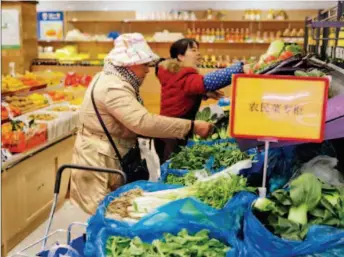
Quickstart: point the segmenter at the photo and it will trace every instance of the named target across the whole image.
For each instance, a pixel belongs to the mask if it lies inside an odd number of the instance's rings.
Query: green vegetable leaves
[[[307,225],[307,212],[310,211],[316,207],[321,199],[322,195],[321,193],[322,189],[321,183],[312,173],[306,173],[291,182],[290,189],[290,195],[293,205],[293,206],[290,210],[288,219],[295,222],[303,225]]]
[[[155,240],[150,244],[143,243],[140,238],[136,237],[132,239],[118,236],[112,236],[108,238],[106,245],[106,256],[109,257],[192,257],[190,256],[199,257],[224,257],[230,248],[218,240],[208,236],[209,232],[208,230],[202,230],[194,235],[189,235],[187,230],[183,229],[176,236],[168,233],[164,234],[164,240]]]
[[[218,177],[218,178],[202,182],[198,182],[194,185],[195,191],[195,197],[214,208],[219,209],[223,208],[228,201],[233,197],[235,193],[242,191],[256,192],[256,188],[247,187],[247,179],[241,176],[231,175],[230,174],[230,178],[226,178]]]
[[[191,147],[183,147],[181,151],[176,154],[172,154],[171,163],[169,164],[169,168],[176,169],[198,170],[203,169],[203,167],[211,156],[215,156],[215,163],[213,168],[217,169],[221,167],[227,167],[237,162],[245,159],[249,159],[249,157],[246,153],[242,153],[238,150],[232,149],[237,147],[232,143],[221,143],[210,146],[208,145],[195,145]]]
[[[285,190],[278,190],[272,193],[271,199],[260,199],[255,202],[254,207],[256,215],[267,228],[283,238],[293,240],[302,240],[306,237],[308,230],[311,225],[326,225],[344,228],[344,199],[342,190],[322,183],[311,173],[306,173],[292,181],[289,192]]]
[[[317,69],[313,69],[307,72],[301,71],[295,71],[295,76],[313,77],[323,77],[327,75],[323,72]]]
[[[182,176],[178,176],[173,174],[168,174],[167,178],[165,183],[170,184],[180,185],[185,186],[189,186],[194,184],[197,180],[195,173],[199,171],[191,171],[186,174],[187,175]]]

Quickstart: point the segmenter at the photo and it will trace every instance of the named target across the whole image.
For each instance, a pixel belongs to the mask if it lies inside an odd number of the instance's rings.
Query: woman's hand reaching
[[[207,92],[206,95],[207,99],[211,98],[209,99],[219,100],[219,99],[224,97],[224,93],[221,91],[210,91],[212,92]]]
[[[202,138],[207,138],[211,133],[212,135],[213,129],[213,124],[203,121],[195,120],[194,123],[194,133]]]

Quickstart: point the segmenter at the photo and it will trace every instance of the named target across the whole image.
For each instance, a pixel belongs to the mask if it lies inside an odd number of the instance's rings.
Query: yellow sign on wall
[[[230,132],[232,137],[245,138],[284,140],[318,142],[323,141],[324,128],[329,82],[327,78],[317,78],[303,77],[283,76],[249,75],[240,74],[234,76],[232,97],[231,120],[231,125]]]

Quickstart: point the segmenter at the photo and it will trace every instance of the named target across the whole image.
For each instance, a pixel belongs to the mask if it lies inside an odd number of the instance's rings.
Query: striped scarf
[[[114,66],[111,62],[107,61],[104,65],[104,69],[103,70],[105,75],[114,75],[119,77],[123,80],[127,82],[134,88],[137,100],[143,105],[143,101],[139,93],[140,93],[139,90],[141,85],[143,81],[136,76],[132,71],[125,67],[119,66]]]

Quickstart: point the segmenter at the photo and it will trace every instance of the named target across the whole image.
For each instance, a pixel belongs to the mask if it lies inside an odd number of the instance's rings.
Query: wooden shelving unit
[[[77,29],[84,33],[93,34],[107,34],[112,31],[116,31],[120,33],[126,33],[137,32],[141,33],[149,38],[156,32],[167,30],[170,32],[180,32],[186,36],[188,29],[219,28],[249,29],[254,35],[257,31],[278,33],[276,31],[284,31],[286,28],[299,30],[305,27],[304,21],[306,16],[313,16],[317,14],[318,10],[293,10],[287,11],[289,20],[261,20],[257,21],[243,20],[244,10],[240,11],[230,11],[228,10],[223,12],[223,20],[207,20],[203,19],[204,11],[194,11],[198,20],[135,20],[136,13],[132,11],[69,11],[65,12],[65,34],[72,29]],[[215,42],[213,43],[200,43],[200,50],[202,55],[229,55],[232,57],[244,57],[258,56],[265,52],[269,43],[239,43]],[[56,49],[68,44],[72,44],[78,47],[79,52],[89,53],[92,58],[97,58],[98,53],[106,53],[110,51],[113,46],[113,42],[101,41],[50,41],[39,41],[39,46],[52,46]],[[171,42],[149,42],[150,46],[156,53],[162,57],[168,57]],[[262,11],[262,18],[266,17],[266,12]]]

